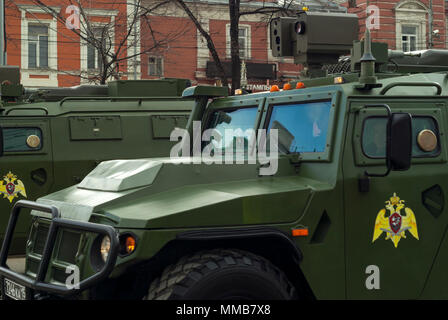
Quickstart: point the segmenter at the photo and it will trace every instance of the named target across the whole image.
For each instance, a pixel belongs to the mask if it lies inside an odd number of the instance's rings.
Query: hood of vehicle
[[[150,185],[152,184],[163,164],[163,161],[142,159],[136,160],[118,160],[106,161],[101,163],[83,179],[77,187],[81,189],[105,191],[118,192]]]
[[[194,158],[173,159],[165,158],[154,159],[118,160],[103,162],[84,179],[80,184],[40,198],[37,202],[58,207],[63,218],[85,221],[89,221],[93,213],[105,215],[116,221],[120,228],[155,228],[265,223],[294,221],[301,213],[312,190],[331,188],[328,184],[299,176],[288,161],[280,162],[276,176],[259,176],[259,164],[212,164],[196,163]],[[46,214],[32,211],[35,215],[44,216]]]

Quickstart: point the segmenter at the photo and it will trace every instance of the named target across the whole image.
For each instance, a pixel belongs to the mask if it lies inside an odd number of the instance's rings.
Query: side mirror
[[[376,108],[380,107],[385,108],[388,113],[388,115],[386,145],[386,161],[387,171],[383,174],[377,174],[365,172],[365,177],[385,177],[392,171],[401,171],[408,170],[411,164],[412,152],[412,116],[408,113],[392,113],[389,106],[386,104],[381,104],[379,105],[367,105],[363,108]]]
[[[387,160],[391,170],[396,171],[401,171],[408,170],[411,164],[412,150],[412,116],[408,113],[393,113],[389,119],[388,126],[389,130],[387,140],[387,149],[388,151]]]

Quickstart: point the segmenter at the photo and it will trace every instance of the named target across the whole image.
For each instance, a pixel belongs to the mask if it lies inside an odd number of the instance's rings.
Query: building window
[[[36,25],[28,24],[28,68],[48,68],[48,26],[42,25]]]
[[[93,28],[92,30],[93,36],[91,35],[87,44],[87,69],[92,70],[99,69],[103,66],[102,57],[100,51],[101,47],[104,52],[108,52],[107,43],[107,39],[105,34],[103,34],[103,28]]]
[[[251,59],[251,29],[250,25],[240,25],[238,31],[238,35],[239,51],[240,59],[247,60]],[[226,24],[226,54],[227,58],[231,58],[231,51],[230,28],[230,24]]]
[[[159,76],[159,77],[163,76],[163,58],[161,57],[149,57],[148,70],[148,74],[151,76]]]
[[[247,59],[248,57],[248,38],[249,28],[245,27],[240,27],[238,31],[239,31],[238,38],[239,46],[239,50],[240,58],[243,59]]]
[[[421,2],[417,0],[402,0],[397,3],[395,7],[396,43],[396,49],[405,51],[406,52],[425,49],[427,45],[427,17],[429,13],[429,9]]]
[[[417,50],[417,44],[418,40],[417,35],[417,27],[415,26],[402,25],[402,49],[404,52],[413,51]]]

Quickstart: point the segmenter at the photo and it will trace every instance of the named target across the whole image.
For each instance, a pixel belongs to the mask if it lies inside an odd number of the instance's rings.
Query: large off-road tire
[[[230,249],[216,249],[208,251],[203,251],[190,256],[183,257],[178,263],[167,267],[163,272],[160,278],[155,279],[150,286],[146,299],[169,300],[234,300],[238,299],[261,300],[288,300],[296,298],[296,291],[286,277],[284,273],[264,258],[245,251]]]

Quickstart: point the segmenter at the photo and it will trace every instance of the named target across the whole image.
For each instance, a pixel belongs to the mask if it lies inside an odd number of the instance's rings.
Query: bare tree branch
[[[82,78],[97,81],[103,84],[110,78],[119,79],[120,63],[124,62],[152,51],[155,51],[167,45],[170,41],[174,41],[175,35],[171,38],[164,35],[160,36],[158,40],[154,32],[152,32],[152,45],[142,50],[129,54],[128,49],[133,45],[142,41],[141,36],[135,34],[134,29],[143,17],[168,4],[172,0],[164,0],[149,8],[142,6],[141,0],[136,0],[133,10],[124,14],[120,11],[114,21],[113,20],[99,24],[93,22],[88,11],[82,4],[80,0],[69,0],[70,4],[77,6],[79,8],[80,22],[80,29],[70,29],[76,37],[70,40],[76,41],[80,41],[93,48],[99,57],[98,61],[98,68],[85,71],[81,71],[76,75]],[[39,6],[52,16],[59,22],[65,25],[66,18],[42,0],[33,0],[33,2]],[[118,1],[113,1],[107,4],[112,11],[119,5]],[[126,26],[124,30],[115,26]],[[64,34],[58,30],[54,30],[60,34]],[[74,72],[69,72],[72,76]],[[58,70],[60,73],[65,71]],[[84,76],[85,72],[89,75]],[[117,32],[110,32],[114,30]]]
[[[183,0],[176,0],[177,4],[182,8],[189,17],[196,27],[197,29],[207,42],[207,46],[210,52],[215,63],[222,82],[222,85],[227,87],[228,83],[222,63],[220,59],[213,41],[210,35],[202,26],[198,19],[194,15],[190,9]]]

